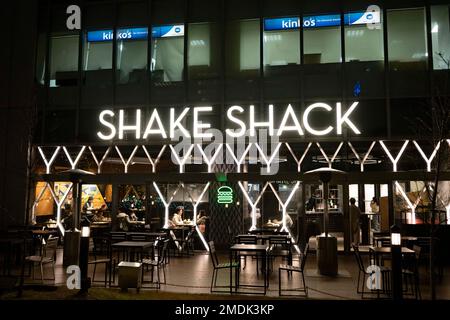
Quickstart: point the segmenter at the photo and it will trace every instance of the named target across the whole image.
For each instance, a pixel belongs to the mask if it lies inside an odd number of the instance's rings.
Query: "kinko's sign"
[[[330,135],[334,130],[337,135],[342,135],[344,125],[348,127],[353,133],[359,135],[360,131],[351,119],[351,115],[359,103],[354,101],[344,113],[341,102],[336,103],[334,108],[327,103],[319,102],[308,106],[301,115],[296,113],[290,103],[286,108],[279,123],[274,122],[274,105],[269,105],[266,111],[266,122],[255,121],[255,106],[251,104],[247,110],[240,106],[236,105],[229,107],[226,112],[227,119],[235,127],[224,130],[228,136],[236,138],[244,136],[248,131],[250,136],[256,136],[256,129],[267,129],[269,136],[281,136],[287,132],[294,132],[301,136],[305,135],[305,132],[315,136]],[[190,138],[212,138],[212,134],[207,130],[212,128],[210,123],[202,121],[201,117],[214,113],[213,106],[200,106],[196,107],[186,107],[178,111],[173,108],[169,108],[169,123],[163,124],[158,109],[153,109],[148,119],[143,119],[143,113],[140,109],[115,111],[107,109],[100,112],[99,119],[102,129],[96,133],[101,140],[124,139],[124,133],[133,133],[136,139],[146,140],[153,137],[160,138],[175,138],[175,134]],[[314,127],[310,122],[311,113],[334,113],[334,121],[324,128]],[[192,131],[188,130],[185,123],[187,118],[192,119]],[[125,120],[130,118],[134,120]]]

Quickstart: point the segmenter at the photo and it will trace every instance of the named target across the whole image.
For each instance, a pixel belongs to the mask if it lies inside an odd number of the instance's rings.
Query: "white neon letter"
[[[198,113],[201,112],[211,112],[213,107],[209,106],[205,106],[203,107],[194,107],[193,112],[193,134],[194,138],[212,138],[212,133],[204,133],[200,130],[203,129],[207,129],[211,128],[211,124],[209,123],[200,123],[198,120]]]
[[[255,128],[258,127],[268,127],[269,129],[269,136],[273,136],[274,129],[273,118],[273,105],[269,105],[269,121],[265,122],[255,122],[255,120],[254,105],[250,105],[250,136],[255,136]]]
[[[143,136],[143,139],[147,139],[148,135],[153,134],[160,134],[163,138],[167,138],[167,135],[157,110],[158,109],[154,109],[148,123]],[[151,129],[155,120],[158,127],[158,129]]]
[[[183,119],[189,110],[191,108],[184,108],[183,112],[179,115],[177,119],[175,121],[175,110],[174,108],[170,108],[170,138],[174,139],[175,135],[175,128],[178,127],[185,137],[190,137],[190,136],[189,132],[181,125],[182,118]]]
[[[134,125],[124,125],[124,110],[122,109],[120,110],[119,111],[119,139],[123,139],[123,132],[126,131],[135,131],[135,135],[136,139],[140,139],[141,127],[141,110],[139,109],[136,110],[136,121]]]
[[[306,130],[311,134],[321,136],[330,133],[333,129],[332,125],[323,130],[316,130],[311,127],[309,123],[308,117],[310,112],[317,108],[321,108],[327,110],[325,111],[330,111],[333,109],[328,104],[322,103],[314,103],[306,108],[303,115],[303,124]]]
[[[342,134],[342,124],[345,122],[352,129],[355,134],[362,134],[359,130],[353,123],[350,119],[348,119],[351,113],[355,109],[359,102],[354,102],[350,107],[345,113],[342,117],[342,112],[341,103],[337,103],[336,105],[336,109],[337,129],[337,134]]]
[[[298,131],[299,135],[304,135],[304,133],[297,118],[291,105],[292,104],[289,104],[286,110],[277,133],[277,136],[281,136],[284,130],[285,131]],[[288,126],[286,125],[289,116],[291,117],[294,124],[293,126]]]
[[[109,122],[105,120],[105,116],[107,116],[114,117],[115,113],[111,110],[103,110],[99,115],[99,120],[101,124],[109,128],[110,129],[110,133],[106,135],[101,132],[97,132],[97,135],[100,139],[105,140],[109,140],[113,139],[116,134],[116,129],[113,123]]]
[[[230,121],[235,123],[239,125],[241,129],[239,131],[228,129],[226,129],[226,134],[227,134],[232,137],[240,137],[244,135],[246,131],[246,127],[245,123],[232,115],[232,113],[236,110],[240,113],[244,113],[244,109],[240,106],[234,105],[236,106],[231,106],[227,111],[227,116]]]

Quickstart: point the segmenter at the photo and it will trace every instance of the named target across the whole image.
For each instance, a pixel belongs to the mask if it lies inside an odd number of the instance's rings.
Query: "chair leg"
[[[95,282],[95,278],[96,270],[97,263],[94,264],[93,277],[92,282]]]
[[[44,279],[43,266],[42,261],[40,264],[41,279],[42,283],[44,283]]]
[[[157,284],[157,288],[160,289],[160,271],[159,266],[156,267],[157,271],[157,279],[158,283]]]
[[[279,286],[279,296],[281,296],[281,269],[279,269],[278,276],[279,283],[278,288]]]
[[[55,261],[53,261],[52,264],[53,276],[53,280],[56,280],[55,267]]]
[[[213,290],[213,287],[215,275],[216,270],[214,267],[212,276],[211,281],[210,292],[214,291]]]

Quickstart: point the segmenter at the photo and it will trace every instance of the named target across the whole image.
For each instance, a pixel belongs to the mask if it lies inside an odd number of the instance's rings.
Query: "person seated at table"
[[[91,210],[95,209],[94,208],[93,201],[93,197],[91,196],[89,196],[88,200],[86,202],[83,206],[83,212],[87,213],[91,213]]]
[[[127,213],[121,212],[119,214],[118,212],[117,219],[119,224],[119,228],[124,231],[128,231],[131,223],[131,220]]]
[[[206,221],[208,218],[206,215],[206,214],[205,210],[200,210],[197,216],[197,224],[199,228],[200,232],[205,233],[206,229]]]
[[[108,219],[104,216],[104,212],[105,212],[107,208],[105,204],[104,203],[101,207],[95,214],[92,218],[92,221],[95,222],[101,222],[108,221]]]
[[[184,223],[182,217],[182,209],[178,209],[176,213],[175,212],[172,218],[172,222],[176,225],[183,225]]]
[[[133,221],[138,221],[138,219],[135,213],[132,211],[130,214],[130,220]]]

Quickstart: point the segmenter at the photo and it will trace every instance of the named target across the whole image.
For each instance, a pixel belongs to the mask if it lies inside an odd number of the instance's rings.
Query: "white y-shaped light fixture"
[[[60,146],[57,146],[50,159],[51,160],[47,160],[43,151],[41,147],[38,147],[38,150],[46,166],[46,174],[50,174],[52,165],[55,160],[58,153],[61,148]]]
[[[376,142],[374,141],[373,141],[370,146],[369,149],[362,159],[361,159],[359,155],[356,151],[350,141],[348,144],[359,162],[360,162],[360,168],[361,172],[364,172],[364,163],[366,162],[368,157],[374,146]]]
[[[163,146],[155,159],[156,160],[153,160],[148,151],[145,145],[142,145],[142,147],[149,161],[152,166],[152,172],[155,173],[156,171],[156,167],[164,151],[165,151],[166,145],[163,145]]]
[[[301,172],[301,165],[309,150],[312,145],[312,143],[310,142],[300,158],[300,159],[297,158],[290,145],[286,142],[285,144],[287,148],[291,154],[294,160],[297,164],[297,172]]]
[[[226,147],[229,152],[234,160],[237,166],[237,172],[240,173],[241,171],[241,165],[249,151],[253,143],[250,142],[243,153],[239,159],[237,159],[237,157],[231,147],[228,143],[226,143]]]
[[[196,231],[203,244],[205,249],[209,252],[209,247],[203,235],[200,231],[197,225],[197,212],[198,206],[207,190],[208,190],[210,183],[211,182],[207,182],[200,195],[197,199],[194,199],[188,190],[186,190],[193,204],[193,219]],[[184,185],[183,183],[183,187],[184,189]]]
[[[343,144],[343,142],[340,143],[337,148],[331,159],[330,159],[324,151],[319,142],[316,142],[316,144],[320,151],[324,157],[330,168],[332,167],[332,164],[337,156]]]
[[[68,151],[66,147],[64,145],[63,150],[68,160],[71,165],[71,169],[75,170],[78,163],[81,158],[82,155],[86,148],[86,146],[82,146],[82,147],[75,159],[76,160],[73,160]]]
[[[119,146],[115,146],[116,151],[118,154],[121,160],[124,165],[124,173],[126,173],[128,172],[128,168],[131,163],[132,160],[134,156],[137,151],[139,146],[135,146],[129,158],[125,161],[124,157],[123,156],[118,147]]]
[[[72,189],[73,185],[73,183],[70,183],[69,186],[66,191],[60,200],[53,190],[53,188],[49,188],[53,198],[57,206],[57,225],[61,232],[64,237],[65,231],[63,224],[62,226],[61,219],[61,209],[62,205],[66,199],[68,195]]]
[[[97,173],[100,174],[101,172],[101,168],[108,155],[111,150],[111,146],[107,148],[106,152],[103,155],[100,161],[99,161],[90,145],[89,147],[88,147],[95,162],[97,166]]]
[[[188,150],[185,154],[181,159],[171,144],[169,146],[173,155],[179,166],[179,173],[184,173],[184,167],[187,160],[189,158],[194,147],[194,144],[192,144],[188,149]]]
[[[208,173],[211,173],[212,171],[212,166],[217,157],[220,153],[221,149],[222,151],[223,144],[219,144],[210,160],[209,160],[200,144],[196,144],[197,148],[198,148],[202,155],[202,157],[206,163],[208,167]]]
[[[252,230],[256,229],[256,207],[259,201],[261,200],[262,196],[266,189],[269,183],[266,183],[255,201],[255,202],[252,201],[249,196],[247,192],[241,182],[240,180],[238,183],[238,184],[240,187],[242,192],[250,205],[252,209],[251,215],[252,219],[252,225],[250,228],[250,230]]]
[[[391,161],[393,165],[393,171],[396,172],[397,172],[397,164],[401,157],[409,142],[409,140],[406,140],[403,145],[395,159],[394,158],[386,146],[383,141],[380,140],[379,142],[387,155]]]
[[[436,154],[440,147],[440,142],[438,142],[429,158],[427,158],[424,152],[418,143],[414,140],[413,141],[413,142],[422,157],[425,161],[427,165],[427,171],[430,172],[431,172],[431,164]]]
[[[255,145],[267,167],[267,173],[270,173],[271,165],[275,158],[278,154],[278,152],[282,143],[278,143],[277,145],[270,156],[268,154],[266,155],[265,153],[259,145],[258,143],[255,143]]]

